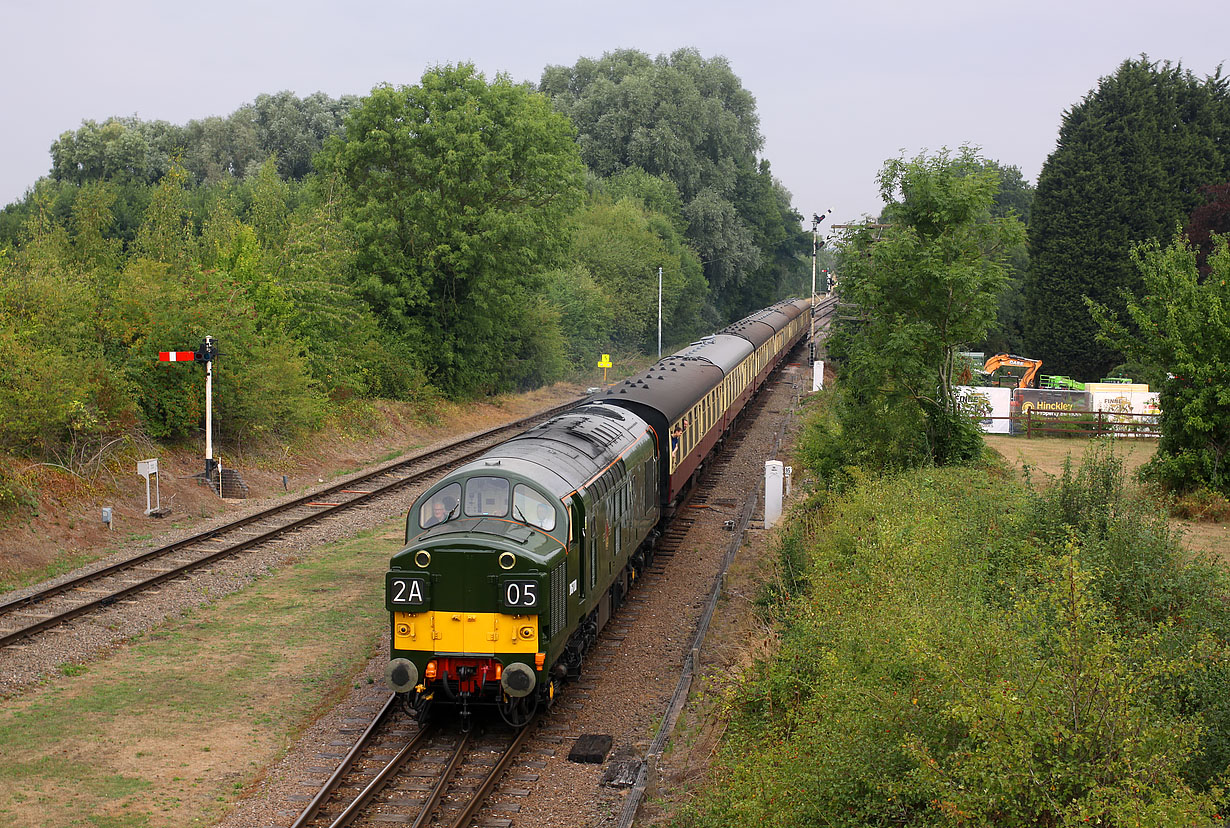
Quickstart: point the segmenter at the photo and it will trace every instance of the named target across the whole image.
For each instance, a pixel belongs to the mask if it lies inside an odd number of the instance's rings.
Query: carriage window
[[[493,477],[475,477],[466,481],[464,510],[467,516],[507,516],[510,485],[508,479]]]
[[[541,528],[545,531],[550,531],[555,528],[556,520],[556,513],[550,502],[543,498],[538,492],[527,486],[518,483],[514,490],[513,502],[514,508],[513,517],[527,523]]]
[[[432,496],[420,509],[420,527],[425,529],[458,516],[458,511],[457,507],[461,497],[461,486],[456,482],[441,489]]]

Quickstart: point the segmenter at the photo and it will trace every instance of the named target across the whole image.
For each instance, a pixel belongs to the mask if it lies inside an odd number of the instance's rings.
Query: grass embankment
[[[1099,446],[1080,468],[1037,495],[998,469],[923,469],[887,481],[868,481],[844,497],[796,511],[780,542],[780,583],[765,608],[782,633],[777,653],[748,672],[732,703],[730,724],[710,778],[714,780],[675,821],[678,826],[774,825],[1220,825],[1217,777],[1230,764],[1230,611],[1225,570],[1185,554],[1158,508],[1133,499],[1124,487],[1121,464]]]
[[[132,828],[210,824],[275,760],[320,711],[348,687],[373,654],[385,624],[381,574],[390,551],[398,546],[400,520],[382,529],[327,548],[311,558],[164,626],[90,666],[66,665],[63,676],[44,687],[7,702],[0,711],[0,825]]]

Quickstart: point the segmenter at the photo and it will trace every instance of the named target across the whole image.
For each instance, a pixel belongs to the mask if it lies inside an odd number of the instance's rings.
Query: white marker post
[[[766,529],[772,528],[781,516],[782,512],[783,492],[784,464],[780,461],[773,460],[765,462],[765,498],[764,525]]]
[[[823,379],[824,361],[818,360],[813,363],[813,376],[812,393],[823,389]]]
[[[137,462],[137,473],[145,478],[147,491],[147,507],[144,513],[147,517],[155,511],[161,512],[160,505],[160,495],[158,479],[158,460],[154,458]],[[153,505],[151,503],[150,480],[152,476],[154,480],[155,498]]]

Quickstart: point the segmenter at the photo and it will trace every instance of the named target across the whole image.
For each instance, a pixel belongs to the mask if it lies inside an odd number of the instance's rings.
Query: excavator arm
[[[1021,376],[1017,387],[1034,387],[1042,364],[1041,360],[1034,359],[1008,354],[998,354],[989,358],[984,365],[984,372],[993,376],[997,370],[1006,367],[1022,368],[1026,369]]]

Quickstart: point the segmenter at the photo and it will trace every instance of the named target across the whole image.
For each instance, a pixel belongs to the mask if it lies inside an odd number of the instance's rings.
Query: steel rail
[[[528,424],[576,407],[578,400],[480,433],[280,504],[252,515],[80,576],[24,597],[0,604],[0,613],[13,613],[86,584],[145,564],[196,544],[212,540],[218,542],[223,535],[262,520],[282,514],[331,494],[397,471],[402,468],[431,460],[454,451],[465,443],[488,439],[508,430],[524,429]],[[194,570],[266,542],[300,527],[329,517],[418,481],[438,471],[440,465],[456,465],[478,456],[491,447],[484,445],[443,463],[386,484],[341,503],[327,507],[164,572],[159,573],[108,595],[95,599],[27,626],[0,634],[0,647],[58,625],[164,582],[177,579]]]
[[[330,825],[330,828],[344,828],[352,823],[361,809],[370,803],[380,792],[400,767],[425,738],[424,734],[438,730],[438,725],[421,730],[417,736],[394,756],[377,775],[339,815]],[[468,732],[463,734],[437,787],[441,787],[444,781],[449,778],[458,763],[470,736]]]
[[[427,823],[443,796],[445,790],[455,774],[472,731],[465,731],[453,755],[426,799],[418,816],[414,821],[411,828],[422,828]],[[342,828],[342,826],[331,826],[331,828]]]
[[[289,828],[302,828],[314,818],[338,786],[357,759],[362,750],[366,748],[374,734],[396,708],[396,694],[390,694],[381,710],[375,717],[318,792],[292,824]],[[421,739],[426,729],[421,728],[411,744]]]
[[[452,822],[452,828],[465,828],[474,817],[493,789],[499,778],[505,771],[531,736],[543,714],[538,713],[526,724],[492,769],[459,816]]]

